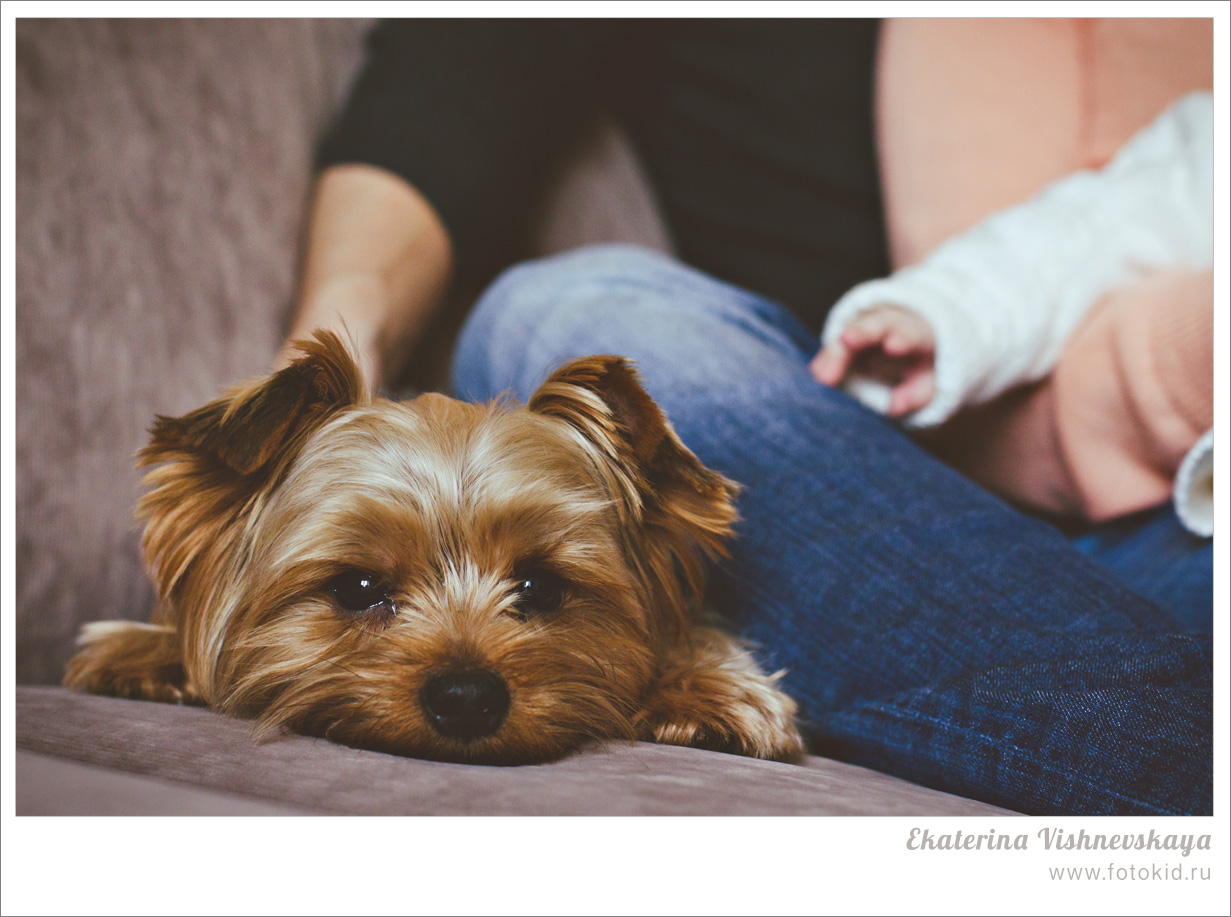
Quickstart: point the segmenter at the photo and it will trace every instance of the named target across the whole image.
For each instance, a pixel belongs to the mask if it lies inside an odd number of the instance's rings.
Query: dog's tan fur
[[[466,404],[433,394],[400,404],[370,397],[351,354],[335,335],[320,332],[291,366],[180,418],[158,418],[140,464],[151,467],[137,516],[145,522],[143,548],[161,603],[151,625],[116,622],[88,627],[65,682],[77,690],[173,702],[202,703],[233,715],[255,718],[264,730],[287,729],[364,747],[423,757],[507,763],[553,759],[587,739],[640,738],[786,760],[802,753],[792,702],[734,639],[697,620],[707,557],[722,554],[735,522],[736,486],[702,465],[682,444],[627,362],[607,355],[566,364],[536,391],[528,406]],[[438,733],[424,714],[419,693],[429,675],[461,666],[499,673],[511,697],[507,714],[494,734],[463,740]],[[345,569],[368,571],[388,586],[389,604],[362,614],[342,608],[326,584]],[[547,615],[520,614],[514,579],[529,563],[566,583],[562,605]]]

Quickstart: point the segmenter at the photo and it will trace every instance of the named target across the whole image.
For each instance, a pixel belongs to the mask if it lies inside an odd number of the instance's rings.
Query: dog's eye
[[[328,588],[339,606],[348,611],[355,612],[367,611],[390,601],[387,589],[381,580],[372,574],[358,570],[349,570],[334,577],[330,582]]]
[[[536,567],[520,571],[515,575],[515,610],[522,615],[537,615],[557,611],[563,604],[568,585],[565,580],[551,571]]]

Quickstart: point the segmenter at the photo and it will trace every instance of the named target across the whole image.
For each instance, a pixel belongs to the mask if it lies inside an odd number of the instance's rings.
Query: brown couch
[[[72,694],[57,686],[79,624],[99,618],[145,619],[153,596],[140,564],[131,509],[139,490],[132,458],[154,413],[181,413],[206,401],[219,386],[264,370],[281,339],[294,284],[314,141],[339,103],[360,59],[363,21],[90,21],[20,20],[17,25],[17,745],[17,813],[770,814],[995,814],[1002,811],[842,763],[812,757],[801,768],[688,749],[614,743],[536,767],[492,768],[416,761],[295,737],[256,743],[245,725],[204,710]],[[632,155],[614,128],[599,126],[549,198],[533,248],[541,254],[586,242],[622,240],[668,248],[668,241]],[[440,379],[446,333],[417,362],[419,385]]]

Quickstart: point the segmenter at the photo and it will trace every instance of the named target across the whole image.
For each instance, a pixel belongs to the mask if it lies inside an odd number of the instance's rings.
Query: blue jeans
[[[921,450],[900,431],[842,394],[813,382],[806,367],[816,340],[783,308],[650,252],[606,245],[516,267],[487,290],[462,332],[454,362],[454,386],[459,396],[487,400],[507,390],[524,399],[560,362],[591,353],[616,353],[636,359],[648,390],[701,461],[745,485],[733,557],[715,573],[714,604],[737,631],[757,644],[765,667],[788,669],[784,687],[799,701],[812,751],[1024,812],[1055,814],[1207,814],[1212,812],[1212,646],[1209,634],[1185,633],[1172,617],[1050,526],[1021,515]]]

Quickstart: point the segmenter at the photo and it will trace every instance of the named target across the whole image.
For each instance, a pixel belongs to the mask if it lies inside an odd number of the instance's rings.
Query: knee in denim
[[[517,321],[532,323],[564,301],[581,307],[587,301],[611,298],[615,295],[642,288],[649,277],[662,275],[664,271],[685,270],[682,266],[656,251],[626,244],[606,244],[585,247],[514,266],[500,275],[478,302],[475,311],[517,312]]]

